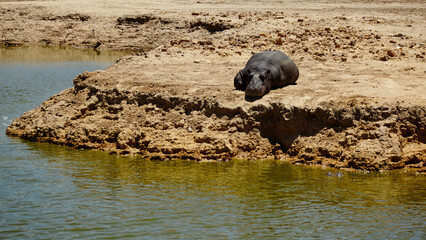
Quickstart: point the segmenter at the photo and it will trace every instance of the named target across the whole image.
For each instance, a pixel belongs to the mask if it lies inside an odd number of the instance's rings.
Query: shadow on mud
[[[258,97],[248,96],[246,94],[245,99],[245,100],[249,102],[253,102],[259,100],[263,98],[263,96]]]

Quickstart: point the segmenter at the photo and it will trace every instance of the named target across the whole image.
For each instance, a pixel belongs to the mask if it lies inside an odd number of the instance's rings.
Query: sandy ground
[[[57,45],[102,49],[128,50],[134,53],[121,59],[116,65],[103,71],[82,75],[75,79],[75,88],[63,92],[12,124],[7,132],[27,138],[124,153],[137,153],[158,158],[184,157],[198,159],[257,158],[284,158],[294,162],[370,170],[399,168],[407,166],[423,169],[426,163],[426,84],[425,80],[426,6],[422,1],[171,1],[0,1],[0,43],[7,46],[24,44]],[[233,77],[253,53],[269,49],[280,50],[289,55],[299,67],[300,73],[298,84],[273,91],[258,101],[250,102],[244,100],[244,93],[233,89]],[[52,121],[63,124],[55,131],[42,123]],[[119,127],[111,132],[98,130],[112,124]]]

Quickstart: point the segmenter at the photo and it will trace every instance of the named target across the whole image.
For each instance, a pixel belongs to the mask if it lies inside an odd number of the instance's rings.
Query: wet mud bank
[[[426,159],[426,109],[425,105],[367,97],[340,96],[332,93],[311,93],[305,88],[312,84],[302,81],[297,85],[273,91],[259,100],[251,102],[244,100],[244,93],[233,89],[232,80],[226,81],[240,63],[232,58],[225,58],[219,69],[227,70],[217,74],[208,64],[216,56],[207,56],[193,69],[179,65],[180,54],[197,56],[197,52],[181,52],[175,56],[169,52],[167,63],[182,75],[169,71],[158,56],[162,51],[157,54],[125,57],[112,67],[101,71],[83,73],[74,79],[74,87],[53,96],[39,107],[25,114],[11,124],[6,134],[18,136],[24,139],[54,143],[79,148],[104,150],[119,154],[138,154],[153,159],[227,160],[236,158],[253,159],[282,159],[297,163],[366,170],[394,169],[408,167],[424,170]],[[142,71],[157,66],[155,71]]]

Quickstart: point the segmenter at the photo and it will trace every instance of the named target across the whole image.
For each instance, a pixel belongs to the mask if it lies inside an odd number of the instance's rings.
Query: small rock
[[[387,56],[384,56],[380,57],[380,60],[383,61],[388,61],[389,59],[389,57]]]
[[[344,174],[340,172],[335,173],[329,172],[328,173],[327,171],[326,176],[333,177],[335,177],[340,178],[344,176]]]
[[[395,51],[391,50],[387,50],[387,55],[390,57],[395,57],[396,55]]]
[[[93,46],[93,50],[94,48],[95,50],[99,47],[101,46],[101,42],[97,41],[99,42],[95,42],[97,43]]]
[[[203,46],[208,45],[213,45],[213,42],[210,40],[199,40],[198,43],[199,44]]]
[[[392,36],[395,37],[403,38],[406,36],[404,34],[400,33],[396,34]]]
[[[182,38],[184,39],[180,39],[179,42],[180,43],[184,43],[184,42],[188,43],[192,41],[191,40],[187,38]]]
[[[317,56],[323,56],[326,54],[320,51],[315,51],[313,54]]]

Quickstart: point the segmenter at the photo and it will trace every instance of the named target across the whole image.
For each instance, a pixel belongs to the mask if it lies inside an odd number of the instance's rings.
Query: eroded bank
[[[380,94],[381,89],[369,92],[368,80],[360,87],[343,76],[335,78],[335,84],[327,84],[334,72],[301,78],[299,84],[272,91],[261,99],[252,102],[244,100],[244,93],[233,89],[232,81],[227,81],[245,58],[223,57],[220,62],[213,55],[201,55],[196,51],[184,51],[171,48],[166,52],[158,48],[158,53],[124,57],[115,65],[105,70],[81,74],[74,79],[74,87],[53,96],[39,107],[25,114],[8,128],[7,133],[31,140],[43,141],[81,148],[98,149],[123,154],[139,154],[156,159],[194,159],[198,160],[244,158],[252,159],[273,158],[308,164],[319,164],[333,167],[369,170],[392,169],[405,167],[424,168],[426,145],[426,123],[424,99],[408,101],[417,88],[397,97],[389,96],[389,92]],[[191,68],[181,64],[182,59],[197,59]]]
[[[132,8],[123,8],[111,2],[102,7],[86,2],[84,10],[48,1],[24,3],[3,3],[0,9],[4,17],[0,19],[2,31],[0,43],[4,45],[38,44],[50,46],[59,45],[100,49],[123,49],[139,52],[120,59],[116,65],[104,70],[79,75],[74,81],[74,88],[65,90],[13,122],[6,133],[32,140],[44,141],[82,148],[98,149],[124,154],[141,154],[151,158],[229,159],[234,158],[278,158],[301,163],[370,170],[401,168],[407,166],[424,170],[426,153],[425,128],[426,85],[424,81],[425,63],[424,12],[420,1],[408,6],[403,1],[384,7],[378,3],[315,3],[307,1],[303,12],[299,2],[290,1],[285,5],[249,3],[243,7],[236,1],[220,4],[190,4],[185,8],[173,2],[163,5],[146,1],[143,7],[131,2]],[[232,78],[253,53],[270,49],[280,50],[291,56],[301,70],[298,84],[273,91],[261,99],[253,102],[246,101],[242,92],[233,89]]]

